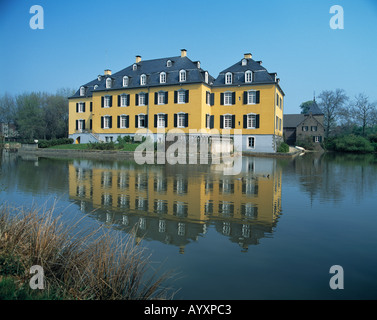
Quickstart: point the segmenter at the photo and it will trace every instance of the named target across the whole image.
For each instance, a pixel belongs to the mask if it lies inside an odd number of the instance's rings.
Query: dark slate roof
[[[176,56],[172,57],[158,59],[141,61],[137,63],[137,70],[133,70],[133,64],[118,72],[111,75],[101,75],[101,80],[96,79],[83,85],[86,89],[86,93],[85,97],[91,97],[94,90],[94,86],[98,84],[98,88],[94,91],[105,91],[129,88],[143,88],[155,86],[161,86],[179,84],[183,83],[179,81],[179,70],[186,70],[186,79],[185,84],[205,82],[205,70],[198,68],[197,62],[193,62],[187,57]],[[112,77],[113,81],[111,89],[106,89],[105,83],[108,77]],[[160,72],[166,72],[166,84],[160,84]],[[143,73],[147,76],[147,85],[140,85],[140,77]],[[129,76],[129,84],[127,87],[123,87],[123,76]],[[210,75],[208,75],[208,82],[211,86],[215,79]],[[76,93],[70,98],[75,98],[80,97],[80,89],[78,89]],[[172,65],[171,67],[167,67],[167,61],[171,59]]]
[[[306,116],[303,114],[285,114],[287,115],[283,115],[283,127],[286,128],[290,128],[294,127],[295,128],[304,120]]]
[[[233,73],[233,81],[231,85],[245,85],[245,73],[248,69],[253,72],[253,76],[252,83],[269,83],[274,84],[276,81],[275,76],[276,78],[276,73],[269,73],[265,68],[261,66],[261,62],[252,60],[250,57],[245,60],[247,61],[246,65],[242,65],[242,61],[243,59],[238,62],[225,70],[221,71],[219,75],[214,82],[213,86],[229,86],[225,84],[225,74],[229,72]]]
[[[323,115],[323,113],[317,104],[315,100],[315,98],[312,102],[312,103],[308,109],[307,113],[305,114],[309,114],[312,113],[314,115]]]

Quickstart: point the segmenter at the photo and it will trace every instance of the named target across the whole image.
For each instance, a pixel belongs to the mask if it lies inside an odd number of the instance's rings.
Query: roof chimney
[[[251,59],[252,58],[252,54],[250,53],[245,53],[244,56],[245,59]]]
[[[112,74],[110,69],[106,69],[105,71],[104,69],[104,74],[107,75],[111,75]]]
[[[181,57],[186,57],[187,55],[187,50],[185,49],[181,49]]]
[[[138,55],[136,57],[136,63],[139,63],[141,61],[141,57],[142,56]]]

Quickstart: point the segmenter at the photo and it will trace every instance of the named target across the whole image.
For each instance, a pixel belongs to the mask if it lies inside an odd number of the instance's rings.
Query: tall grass
[[[35,209],[12,208],[8,206],[0,206],[0,256],[7,256],[16,257],[25,271],[17,275],[21,282],[29,281],[31,276],[28,272],[33,264],[43,266],[45,279],[45,290],[53,292],[64,299],[103,300],[134,299],[169,299],[173,297],[171,288],[165,287],[164,283],[171,277],[171,273],[160,273],[151,269],[149,257],[141,246],[137,245],[132,234],[125,237],[115,236],[100,226],[97,230],[76,231],[79,221],[68,226],[61,221],[61,215],[54,214],[54,208],[46,210]]]

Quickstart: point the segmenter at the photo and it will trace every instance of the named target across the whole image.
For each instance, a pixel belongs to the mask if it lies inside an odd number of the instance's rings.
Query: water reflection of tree
[[[377,160],[376,156],[372,154],[350,154],[328,153],[309,153],[304,156],[297,157],[291,161],[289,165],[286,165],[284,169],[285,173],[294,173],[295,179],[298,179],[301,189],[308,194],[312,200],[316,197],[323,201],[337,201],[347,196],[351,195],[357,199],[358,201],[365,197],[366,193],[373,192],[376,188]]]
[[[64,190],[65,193],[68,188],[68,164],[66,160],[52,160],[40,158],[30,159],[27,161],[23,160],[15,154],[2,157],[1,176],[2,184],[11,189],[15,187],[21,191],[33,194],[47,193]]]

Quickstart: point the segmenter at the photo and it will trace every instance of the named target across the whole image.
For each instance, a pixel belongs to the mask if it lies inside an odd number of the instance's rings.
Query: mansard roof
[[[230,72],[233,76],[232,83],[231,85],[244,85],[250,83],[245,83],[245,72],[251,70],[253,74],[252,84],[264,84],[269,83],[273,84],[277,82],[276,73],[270,73],[261,65],[261,61],[255,61],[250,58],[244,58],[228,68],[220,72],[219,76],[215,79],[213,86],[227,86],[225,83],[225,75]],[[244,64],[241,62],[244,61]]]
[[[251,59],[251,53],[248,57],[243,59],[221,72],[216,79],[209,74],[208,71],[202,69],[199,62],[191,60],[185,55],[157,59],[147,60],[136,60],[137,62],[111,75],[109,74],[100,75],[95,79],[83,85],[85,88],[85,95],[80,97],[80,87],[71,98],[91,97],[94,91],[104,91],[140,88],[158,87],[181,84],[205,83],[212,87],[250,85],[257,84],[277,84],[283,95],[284,94],[279,85],[276,73],[270,73],[262,66],[262,62]],[[251,83],[245,83],[245,71],[252,71],[252,79]],[[179,74],[181,70],[186,70],[186,81],[180,83]],[[232,84],[225,84],[225,76],[228,72],[232,73]],[[160,72],[166,72],[166,83],[160,83]],[[146,85],[140,84],[140,75],[146,75]],[[112,79],[111,88],[106,88],[106,79]],[[128,84],[125,88],[123,85],[123,77],[128,76]],[[205,81],[205,73],[208,72],[208,82]],[[171,61],[171,66],[166,65],[169,60]]]
[[[83,85],[86,89],[86,97],[92,96],[93,91],[105,91],[123,89],[143,88],[157,86],[163,86],[180,84],[205,83],[205,74],[206,70],[201,69],[199,61],[194,62],[187,57],[176,56],[172,57],[141,61],[133,64],[111,75],[100,75],[100,80],[97,78]],[[186,71],[186,81],[182,82],[179,81],[179,73],[182,69]],[[166,83],[160,83],[160,72],[166,72]],[[146,85],[140,85],[140,76],[145,74],[147,78]],[[106,86],[106,79],[111,77],[112,81],[111,88],[107,89]],[[123,78],[127,76],[129,82],[127,87],[123,87]],[[214,82],[214,78],[208,73],[208,84],[210,85]],[[78,89],[76,93],[70,98],[75,98],[80,97],[80,89]],[[171,60],[171,66],[167,67],[167,61]],[[136,70],[132,70],[134,65],[136,65]],[[99,86],[94,90],[95,85]]]

